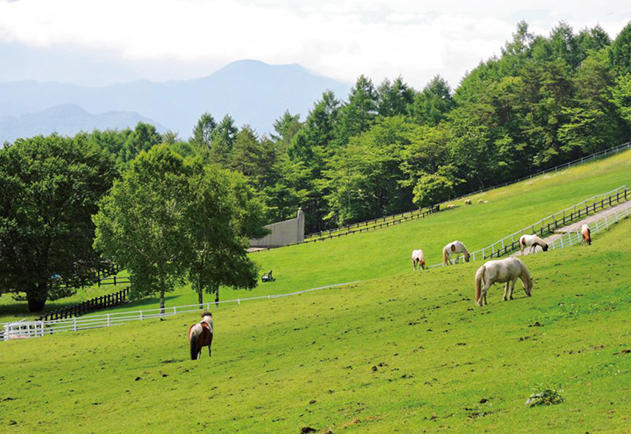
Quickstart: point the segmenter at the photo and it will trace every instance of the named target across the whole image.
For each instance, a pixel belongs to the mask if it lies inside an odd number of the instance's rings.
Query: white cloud
[[[212,72],[199,69],[245,58],[255,58],[271,63],[298,63],[317,72],[350,82],[362,73],[371,77],[377,82],[400,75],[415,87],[423,87],[432,76],[440,74],[455,86],[466,71],[473,69],[480,61],[498,53],[514,31],[519,20],[525,19],[535,33],[546,34],[562,19],[578,30],[599,24],[613,37],[627,24],[631,9],[627,2],[616,1],[605,4],[560,0],[550,7],[548,1],[534,1],[522,6],[498,0],[483,3],[454,0],[435,1],[381,0],[331,0],[294,2],[290,0],[231,0],[227,1],[175,0],[150,1],[146,0],[24,0],[9,2],[0,0],[0,42],[10,42],[39,47],[67,47],[86,50],[116,52],[127,62],[152,65],[154,71],[160,70],[160,63],[169,64],[165,69],[176,78],[186,78]],[[192,67],[188,70],[174,71],[173,64]]]

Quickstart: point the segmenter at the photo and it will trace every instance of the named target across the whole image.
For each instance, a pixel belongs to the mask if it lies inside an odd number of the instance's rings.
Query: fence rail
[[[525,234],[536,234],[542,237],[554,233],[556,230],[569,224],[580,220],[587,216],[627,201],[631,199],[631,190],[625,186],[622,186],[609,192],[593,196],[565,209],[541,219],[536,222],[521,229],[501,239],[482,249],[472,252],[471,256],[473,260],[478,259],[498,258],[511,253],[519,249],[519,238]]]
[[[310,234],[310,238],[306,239],[302,242],[297,244],[304,244],[312,242],[324,241],[328,239],[337,238],[357,233],[366,232],[390,226],[417,219],[423,218],[440,210],[440,205],[433,205],[433,206],[390,216],[384,217],[350,225],[340,228]]]
[[[56,320],[74,317],[98,310],[116,306],[126,303],[130,288],[128,287],[115,293],[93,298],[72,306],[67,307],[55,310],[45,313],[42,317],[38,318],[39,321]]]
[[[216,302],[209,302],[202,304],[169,307],[164,309],[152,309],[120,312],[96,315],[88,315],[64,319],[27,321],[21,321],[3,324],[0,328],[0,341],[44,336],[62,332],[87,330],[124,324],[131,321],[135,321],[167,317],[189,312],[199,312],[200,308],[209,310],[213,304],[217,305],[231,303],[241,304],[241,302],[281,298],[298,295],[320,290],[351,285],[359,281],[349,282],[323,286],[284,294],[268,295],[245,298],[233,299]]]
[[[415,219],[422,218],[439,210],[440,204],[436,204],[420,210],[412,210],[389,216],[385,216],[332,229],[308,234],[303,242],[298,244],[321,241],[348,235],[374,230],[398,224]],[[462,195],[442,202],[442,203],[458,201],[470,196],[510,185],[539,176],[561,170],[615,154],[626,150],[631,149],[631,141],[566,163],[531,174],[518,179],[509,181],[480,189]]]
[[[628,218],[631,214],[631,208],[628,207],[606,216],[596,221],[589,224],[591,235],[605,230],[622,220]],[[582,233],[581,235],[580,230],[576,230],[565,233],[551,243],[549,247],[551,250],[569,247],[583,242]]]

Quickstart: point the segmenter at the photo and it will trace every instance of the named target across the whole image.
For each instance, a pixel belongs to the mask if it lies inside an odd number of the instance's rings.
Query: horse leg
[[[517,278],[516,278],[512,280],[512,282],[507,282],[507,286],[510,283],[511,283],[510,291],[509,292],[509,299],[512,300],[513,300],[513,293],[515,286]]]
[[[482,305],[482,301],[483,299],[483,304],[486,305],[488,304],[487,299],[487,292],[491,284],[487,282],[485,282],[481,292],[482,292],[481,297],[481,304],[479,305]]]
[[[416,271],[416,262],[413,258],[412,262],[413,266],[413,271]]]
[[[503,301],[507,301],[508,300],[507,296],[509,291],[509,286],[510,280],[508,283],[507,281],[504,288]]]
[[[211,356],[211,349],[213,336],[211,333],[209,343],[208,343],[209,359]]]

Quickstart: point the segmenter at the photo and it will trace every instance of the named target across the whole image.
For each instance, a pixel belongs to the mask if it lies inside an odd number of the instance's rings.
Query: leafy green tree
[[[324,226],[324,216],[329,212],[324,197],[328,193],[326,183],[322,182],[324,170],[328,169],[329,161],[336,149],[335,136],[335,131],[338,118],[339,103],[331,90],[322,94],[322,99],[316,103],[307,117],[303,126],[295,135],[288,151],[288,155],[293,163],[302,163],[294,174],[301,172],[301,176],[295,177],[295,191],[306,191],[306,199],[301,205],[306,217],[305,228],[307,232],[322,230]],[[302,176],[302,168],[307,171],[308,176]]]
[[[287,152],[294,137],[302,126],[300,119],[300,115],[292,115],[286,110],[282,117],[276,120],[273,125],[275,133],[271,133],[271,137],[275,142],[277,148],[283,153]]]
[[[200,118],[197,123],[193,130],[193,136],[189,142],[198,148],[205,149],[209,152],[212,142],[213,134],[217,126],[216,122],[212,116],[208,113],[204,113]]]
[[[113,157],[105,150],[96,146],[83,135],[73,139],[52,135],[47,137],[38,136],[31,139],[18,139],[14,144],[0,149],[0,255],[0,292],[26,292],[29,312],[41,311],[50,295],[52,275],[59,275],[66,281],[73,279],[79,264],[93,264],[96,257],[91,247],[95,229],[90,216],[96,212],[98,202],[110,187],[116,175]]]
[[[450,89],[446,81],[439,76],[435,76],[432,80],[423,90],[415,96],[409,108],[410,114],[416,123],[423,125],[427,125],[434,126],[439,124],[445,117],[448,112],[452,109],[454,105]]]
[[[620,117],[627,123],[627,127],[631,126],[631,73],[619,76],[616,80],[616,84],[612,89],[612,101],[615,105]]]
[[[188,269],[188,275],[198,296],[199,305],[203,305],[203,293],[215,294],[215,302],[219,303],[219,289],[221,285],[250,289],[257,284],[257,268],[247,255],[248,238],[264,236],[266,232],[263,226],[263,207],[261,201],[257,200],[243,177],[233,172],[222,170],[215,166],[204,166],[198,158],[192,165],[192,175],[188,178],[190,199],[186,214],[186,234],[192,253],[192,257]]]
[[[407,210],[411,203],[411,188],[401,188],[401,181],[405,178],[400,166],[403,152],[412,140],[418,139],[419,126],[406,122],[402,116],[389,118],[380,118],[374,126],[364,133],[351,139],[348,145],[340,150],[331,161],[331,168],[326,173],[329,185],[329,193],[326,198],[330,209],[327,219],[335,220],[339,225]]]
[[[620,128],[615,105],[612,101],[612,95],[611,90],[614,84],[613,72],[609,68],[608,50],[602,50],[598,52],[593,52],[586,58],[578,69],[574,81],[576,88],[573,105],[563,110],[567,120],[559,127],[559,140],[562,144],[561,148],[568,157],[573,158],[586,154],[595,152],[621,140]]]
[[[414,90],[405,83],[400,76],[392,82],[388,80],[384,80],[377,90],[378,98],[378,114],[383,117],[400,116],[406,115],[408,110],[408,106],[413,102],[415,94]]]
[[[129,270],[133,298],[139,298],[152,294],[159,294],[160,306],[164,310],[165,294],[173,289],[176,283],[182,281],[191,259],[191,252],[186,235],[186,213],[190,204],[187,179],[190,173],[182,158],[172,152],[166,144],[142,152],[132,161],[106,197],[102,200],[99,211],[93,218],[96,227],[95,248],[120,266]]]
[[[246,176],[252,186],[261,192],[265,186],[272,182],[273,174],[273,167],[275,163],[277,153],[273,142],[267,139],[259,140],[255,133],[247,124],[239,132],[236,136],[232,152],[230,158],[229,167]]]
[[[219,164],[223,167],[227,167],[230,161],[232,151],[236,138],[239,129],[235,126],[234,121],[230,115],[226,115],[213,131],[211,135],[212,139],[209,157],[211,162]]]
[[[620,75],[623,75],[631,72],[631,22],[625,26],[615,39],[611,46],[611,62],[615,71]]]
[[[356,83],[350,92],[348,102],[342,105],[339,111],[335,134],[337,139],[340,144],[346,143],[350,137],[357,135],[369,129],[373,124],[377,115],[378,105],[378,94],[371,80],[361,74]]]
[[[420,207],[430,206],[447,200],[453,196],[454,192],[455,182],[451,177],[444,174],[445,170],[439,170],[439,172],[431,174],[427,173],[424,173],[419,176],[418,181],[414,188],[413,194],[414,194],[413,202]]]
[[[124,164],[132,160],[144,150],[148,150],[155,145],[162,142],[162,137],[154,126],[140,121],[127,138],[119,155],[118,160],[119,165]]]

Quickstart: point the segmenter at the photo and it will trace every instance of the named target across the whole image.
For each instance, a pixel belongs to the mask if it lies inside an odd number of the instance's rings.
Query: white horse
[[[519,242],[521,255],[524,255],[524,248],[530,247],[529,253],[535,252],[537,246],[541,247],[543,251],[548,251],[548,244],[542,239],[535,234],[531,235],[521,235]]]
[[[524,290],[527,296],[531,296],[531,291],[533,284],[527,268],[523,262],[517,258],[510,257],[505,259],[488,261],[477,270],[475,277],[475,290],[476,304],[482,307],[482,303],[487,304],[487,292],[490,286],[495,283],[505,283],[503,300],[513,299],[512,295],[517,278],[521,279],[524,286]]]
[[[419,265],[422,270],[425,266],[425,262],[423,250],[419,249],[417,250],[413,250],[411,256],[414,271],[415,270],[417,269],[417,265]]]
[[[460,254],[464,255],[464,260],[469,263],[470,255],[468,251],[462,242],[456,240],[449,243],[443,248],[443,265],[451,265],[452,263],[450,260],[451,255],[454,254],[456,255],[455,263],[457,264],[459,259]]]
[[[581,232],[583,239],[583,243],[586,244],[591,245],[591,231],[588,225],[587,224],[583,224],[581,228]]]
[[[189,327],[187,335],[190,345],[190,351],[191,359],[195,360],[200,356],[202,347],[204,346],[208,346],[209,354],[209,359],[211,356],[211,348],[213,337],[213,324],[212,315],[210,312],[204,311],[202,314],[202,321]]]

